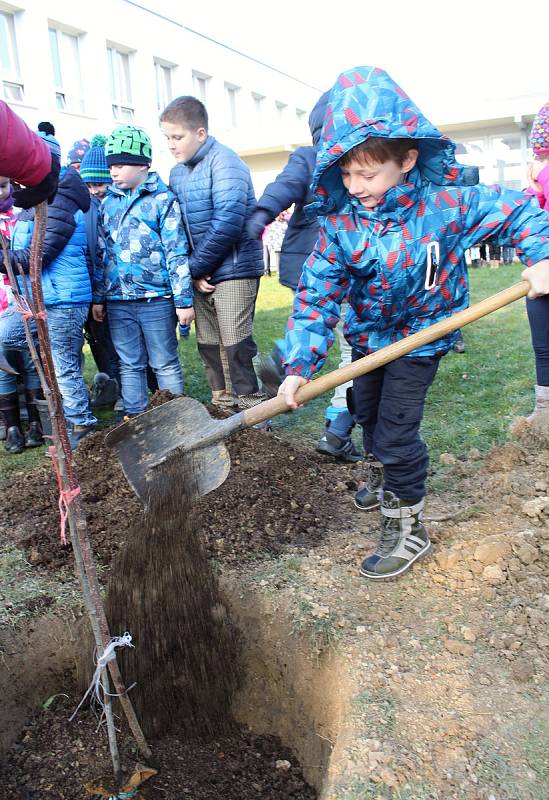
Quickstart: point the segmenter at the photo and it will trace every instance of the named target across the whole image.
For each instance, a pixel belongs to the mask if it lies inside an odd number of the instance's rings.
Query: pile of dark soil
[[[145,783],[140,791],[144,800],[184,800],[293,800],[314,800],[317,792],[306,784],[295,756],[276,739],[268,736],[258,736],[240,727],[231,735],[202,744],[168,736],[153,744],[159,774]],[[40,713],[25,730],[10,754],[9,764],[0,775],[0,795],[3,800],[80,800],[87,796],[82,785],[104,777],[103,786],[110,788],[108,775],[112,775],[106,733],[96,732],[97,720],[90,712],[80,713],[74,722],[69,724],[67,719],[78,701],[75,694],[70,699],[60,696],[55,700],[54,708]],[[128,765],[135,764],[135,754],[129,745],[130,739],[123,737],[126,744],[121,750],[122,762]],[[277,768],[276,761],[290,761],[290,768]]]
[[[328,532],[345,529],[345,495],[350,497],[363,473],[360,465],[339,464],[311,450],[294,446],[272,434],[254,430],[245,430],[228,442],[232,465],[230,475],[223,485],[199,501],[195,507],[203,540],[210,555],[223,562],[239,562],[247,558],[280,553],[289,547],[311,548],[320,543]],[[99,432],[84,439],[75,454],[77,473],[80,482],[92,545],[98,560],[107,565],[126,539],[129,532],[142,518],[143,507],[128,485],[116,456],[104,443],[104,432]],[[29,553],[32,564],[55,568],[72,560],[71,550],[60,546],[57,484],[50,462],[16,475],[0,496],[0,516],[8,534]]]

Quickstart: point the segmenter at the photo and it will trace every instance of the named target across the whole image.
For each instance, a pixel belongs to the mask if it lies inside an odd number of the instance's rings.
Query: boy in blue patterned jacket
[[[527,267],[522,276],[531,283],[531,297],[549,293],[549,218],[518,192],[478,184],[478,170],[455,163],[455,145],[430,124],[411,100],[384,71],[371,67],[358,67],[340,75],[331,92],[312,186],[322,224],[315,249],[305,265],[287,328],[285,350],[287,376],[279,390],[291,408],[296,408],[295,393],[322,365],[333,339],[342,300],[347,296],[349,303],[344,332],[357,360],[469,306],[468,279],[464,255],[467,248],[490,237],[514,248]],[[419,434],[426,394],[435,376],[441,357],[453,347],[455,333],[420,348],[354,381],[353,396],[358,421],[363,427],[364,449],[370,456],[372,471],[364,489],[357,493],[356,504],[367,511],[381,506],[381,531],[377,550],[362,562],[361,575],[374,580],[399,576],[432,548],[422,520],[428,462],[427,449]]]
[[[188,264],[188,245],[177,200],[157,174],[149,171],[152,155],[150,139],[143,130],[130,126],[121,126],[112,133],[105,146],[105,154],[113,182],[100,209],[101,227],[106,249],[103,265],[95,269],[93,283],[93,316],[96,321],[103,321],[106,304],[113,343],[119,357],[122,395],[125,416],[135,416],[147,408],[147,361],[155,372],[159,387],[180,396],[184,392],[183,376],[177,349],[176,324],[187,325],[194,319],[192,287]]]

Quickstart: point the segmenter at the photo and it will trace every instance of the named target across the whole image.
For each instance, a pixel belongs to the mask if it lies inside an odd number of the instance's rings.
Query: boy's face
[[[5,177],[0,177],[0,201],[5,199],[9,195],[10,189],[10,182],[9,178]]]
[[[149,169],[148,165],[125,164],[127,165],[114,165],[110,166],[110,172],[113,183],[121,189],[134,189],[146,180]]]
[[[88,188],[91,195],[98,198],[102,200],[106,196],[110,183],[87,183]]]
[[[366,209],[371,210],[375,208],[389,189],[403,182],[404,175],[411,170],[417,161],[418,151],[412,149],[407,154],[401,167],[396,161],[392,160],[381,163],[363,160],[353,160],[341,168],[342,181],[349,194],[357,198]]]
[[[178,123],[163,121],[161,124],[161,129],[167,140],[169,150],[175,159],[177,163],[185,163],[191,159],[206,140],[208,134],[204,127],[197,130],[191,130]]]

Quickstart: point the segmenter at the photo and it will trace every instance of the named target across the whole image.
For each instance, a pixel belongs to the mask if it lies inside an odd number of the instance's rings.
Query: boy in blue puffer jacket
[[[119,358],[122,394],[125,416],[133,416],[147,410],[147,362],[152,367],[160,387],[180,396],[184,392],[183,375],[177,348],[176,324],[187,325],[194,319],[192,287],[188,264],[188,245],[176,197],[166,186],[156,172],[149,172],[152,156],[150,139],[144,131],[132,126],[120,126],[111,134],[105,146],[105,154],[112,181],[106,197],[100,207],[101,230],[106,249],[104,263],[94,269],[92,314],[98,323],[104,319],[106,304],[112,339]]]
[[[91,287],[85,218],[90,202],[88,190],[76,170],[69,167],[62,172],[56,196],[48,208],[48,217],[42,258],[42,283],[54,368],[62,397],[64,415],[68,423],[70,444],[74,450],[82,438],[94,430],[97,421],[91,412],[89,398],[81,370],[81,353],[83,342],[83,330],[91,302]],[[19,216],[12,237],[10,256],[16,276],[18,272],[17,261],[27,273],[30,265],[30,246],[34,223],[34,210],[30,209]],[[52,134],[39,132],[57,158],[60,154],[59,144]],[[34,399],[42,399],[41,390],[36,390]],[[21,322],[21,341],[25,342],[23,327]]]
[[[342,300],[348,296],[349,306],[345,322],[345,336],[353,348],[353,359],[358,359],[468,307],[469,301],[465,250],[494,235],[500,243],[513,246],[527,267],[522,276],[531,283],[530,295],[549,294],[549,218],[518,192],[478,184],[478,170],[460,166],[454,160],[455,145],[430,124],[411,100],[382,69],[360,66],[342,74],[332,88],[313,183],[322,224],[315,250],[306,263],[287,328],[285,347],[286,377],[279,390],[291,408],[296,408],[295,393],[322,365],[333,339]],[[381,506],[381,530],[378,548],[362,562],[361,575],[374,580],[400,575],[432,548],[422,520],[428,462],[427,449],[419,434],[426,394],[435,376],[441,357],[453,347],[455,332],[357,379],[352,387],[357,419],[362,425],[365,451],[376,457],[380,488],[369,483],[356,500],[366,510]]]
[[[194,283],[197,344],[212,392],[212,402],[230,410],[237,404],[242,409],[251,407],[266,398],[260,390],[253,363],[257,350],[252,333],[253,318],[260,277],[264,270],[261,244],[248,234],[245,227],[256,203],[249,170],[237,154],[208,135],[208,116],[204,105],[194,97],[180,97],[172,101],[161,114],[160,121],[170,149],[178,164],[171,171],[170,184],[179,201],[189,236],[191,251],[189,266]]]

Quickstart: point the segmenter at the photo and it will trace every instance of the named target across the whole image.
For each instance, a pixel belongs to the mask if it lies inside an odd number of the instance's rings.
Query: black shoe
[[[361,510],[370,511],[379,508],[384,474],[383,469],[383,465],[379,462],[370,453],[365,460],[366,473],[364,486],[356,492],[354,500],[356,507]]]
[[[42,430],[38,422],[31,422],[25,436],[25,447],[32,448],[40,446],[44,444],[44,440]]]
[[[19,454],[23,452],[25,448],[25,439],[20,429],[16,426],[12,426],[7,429],[6,439],[4,446],[5,450],[10,454]]]
[[[325,433],[317,443],[316,450],[322,454],[353,463],[360,461],[363,457],[354,444],[350,435],[342,438],[326,429]]]
[[[104,373],[97,373],[94,378],[91,393],[91,407],[96,408],[113,407],[119,396],[119,388],[117,380]]]

